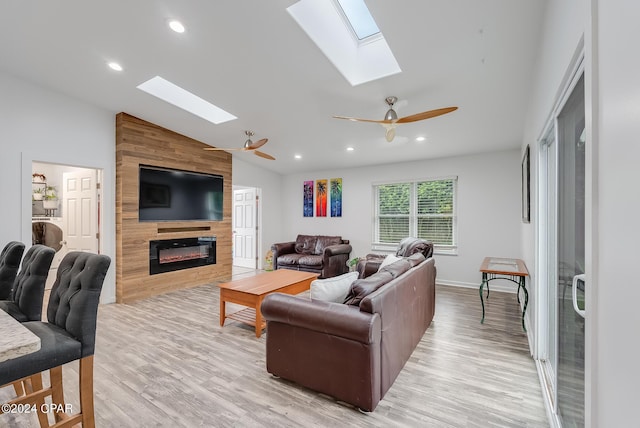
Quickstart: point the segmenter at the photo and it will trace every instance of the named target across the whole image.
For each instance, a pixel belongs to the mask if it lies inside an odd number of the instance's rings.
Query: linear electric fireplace
[[[149,271],[150,275],[213,264],[216,263],[216,236],[205,236],[207,237],[187,238],[177,239],[155,240],[150,241],[149,248]]]

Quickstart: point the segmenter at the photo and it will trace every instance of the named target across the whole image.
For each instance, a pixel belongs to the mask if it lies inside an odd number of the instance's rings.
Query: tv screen
[[[223,177],[219,175],[207,174],[149,166],[140,165],[139,172],[139,221],[189,221],[194,220],[221,221],[223,217]]]

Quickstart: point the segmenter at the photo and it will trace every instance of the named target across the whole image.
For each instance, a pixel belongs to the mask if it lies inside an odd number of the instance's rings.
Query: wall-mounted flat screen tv
[[[215,174],[208,174],[143,165],[139,166],[139,221],[191,221],[195,220],[204,221],[223,221],[223,177]]]

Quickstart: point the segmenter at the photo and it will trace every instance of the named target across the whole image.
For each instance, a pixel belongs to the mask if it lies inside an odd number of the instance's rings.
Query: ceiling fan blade
[[[341,116],[332,116],[333,118],[342,119],[353,121],[362,122],[379,123],[383,124],[388,123],[393,123],[393,121],[389,120],[379,120],[365,119],[349,117]]]
[[[269,140],[265,138],[260,140],[259,140],[251,144],[251,145],[245,148],[248,150],[254,150],[261,147],[262,146]]]
[[[427,119],[435,117],[449,113],[454,111],[458,109],[458,107],[449,107],[427,111],[409,116],[403,117],[397,120],[398,124],[413,122]]]
[[[275,157],[272,156],[266,153],[256,150],[252,151],[258,156],[259,156],[263,158],[271,160],[275,160]]]
[[[211,151],[225,151],[242,150],[247,150],[244,148],[225,148],[211,147],[207,147],[209,148],[204,148],[204,150]]]

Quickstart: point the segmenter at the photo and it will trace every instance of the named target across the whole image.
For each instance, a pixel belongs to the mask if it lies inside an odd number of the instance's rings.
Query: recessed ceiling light
[[[185,32],[185,28],[183,24],[179,21],[175,20],[171,20],[168,25],[174,32],[179,33],[183,33]]]
[[[353,151],[355,150],[354,147],[347,147],[346,150],[349,151]]]
[[[293,158],[297,159],[301,159],[302,157],[301,155],[297,154],[293,156],[295,157]]]
[[[217,124],[233,120],[238,118],[205,100],[190,92],[168,81],[159,76],[155,77],[137,86],[137,88],[178,107],[211,122]]]
[[[421,142],[421,141],[425,141],[426,138],[422,136],[420,136],[416,138],[416,141]]]
[[[108,65],[112,70],[118,71],[122,71],[123,69],[121,65],[115,62],[109,62]]]

